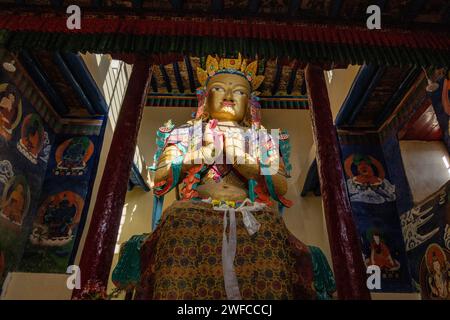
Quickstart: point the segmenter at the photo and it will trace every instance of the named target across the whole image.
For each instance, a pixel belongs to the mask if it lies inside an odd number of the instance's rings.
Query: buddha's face
[[[207,101],[207,109],[211,117],[211,118],[224,121],[234,121],[238,122],[242,121],[245,115],[250,94],[250,86],[247,80],[243,76],[232,74],[219,74],[212,77],[209,81],[207,87],[208,96]]]

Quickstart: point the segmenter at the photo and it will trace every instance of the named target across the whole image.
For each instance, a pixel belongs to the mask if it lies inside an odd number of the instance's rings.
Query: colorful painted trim
[[[196,95],[175,95],[177,94],[169,95],[162,95],[160,94],[154,95],[153,94],[148,96],[146,104],[146,107],[184,107],[197,108],[197,99]],[[274,96],[270,97],[260,97],[259,103],[260,103],[262,109],[299,109],[304,110],[309,108],[308,100],[307,96],[290,97],[282,96]]]
[[[319,24],[295,23],[263,20],[256,18],[242,20],[234,19],[219,19],[212,21],[208,17],[130,16],[127,20],[113,15],[100,16],[94,13],[84,12],[83,27],[79,30],[69,30],[66,26],[67,15],[63,14],[27,12],[23,9],[19,12],[5,10],[0,16],[0,46],[16,51],[20,49],[104,53],[132,53],[136,52],[154,54],[156,59],[162,55],[169,54],[172,61],[183,59],[183,54],[202,56],[215,53],[228,56],[241,52],[244,56],[287,57],[302,61],[352,64],[405,65],[436,66],[448,66],[450,62],[450,36],[448,32],[440,31],[422,31],[385,28],[378,30],[370,30],[363,26],[346,26]],[[179,59],[173,59],[175,55],[180,55]]]

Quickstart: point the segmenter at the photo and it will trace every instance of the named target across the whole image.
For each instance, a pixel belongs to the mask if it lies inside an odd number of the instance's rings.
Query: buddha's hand
[[[223,151],[224,145],[224,136],[223,132],[221,132],[217,126],[217,120],[211,120],[205,128],[205,131],[203,137],[203,145],[201,149],[202,156],[205,164],[211,164],[215,163],[217,159],[222,158]]]
[[[247,179],[255,179],[259,177],[260,173],[260,169],[259,160],[251,155],[247,153],[244,153],[243,156],[236,157],[236,161],[233,166],[242,175]]]
[[[220,151],[223,147],[224,136],[223,132],[221,132],[217,126],[217,120],[213,119],[206,125],[205,130],[203,136],[203,145],[206,146],[213,144],[216,149],[220,149]]]
[[[223,146],[223,134],[217,127],[217,122],[211,121],[206,125],[203,135],[202,140],[202,146],[198,147],[195,149],[190,149],[185,155],[183,163],[183,171],[187,171],[195,165],[204,164],[211,164],[215,163],[217,158],[222,154]]]

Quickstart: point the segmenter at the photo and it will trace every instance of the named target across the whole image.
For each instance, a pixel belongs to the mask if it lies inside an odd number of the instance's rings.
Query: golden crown
[[[247,65],[247,60],[242,58],[240,52],[237,59],[222,58],[218,60],[210,55],[208,55],[206,62],[206,71],[199,67],[197,69],[197,74],[199,82],[203,86],[207,85],[208,80],[213,76],[218,73],[225,73],[238,74],[243,76],[249,81],[251,85],[252,91],[256,90],[261,84],[265,77],[261,75],[257,75],[257,60],[254,61]]]

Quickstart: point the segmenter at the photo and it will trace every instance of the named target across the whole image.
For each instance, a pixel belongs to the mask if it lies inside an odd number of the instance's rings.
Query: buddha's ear
[[[196,117],[197,119],[200,118],[204,121],[209,119],[209,112],[207,100],[208,98],[208,92],[205,91],[201,97],[202,98],[198,97],[199,102],[201,99],[201,105],[198,105],[197,109],[197,113]]]

